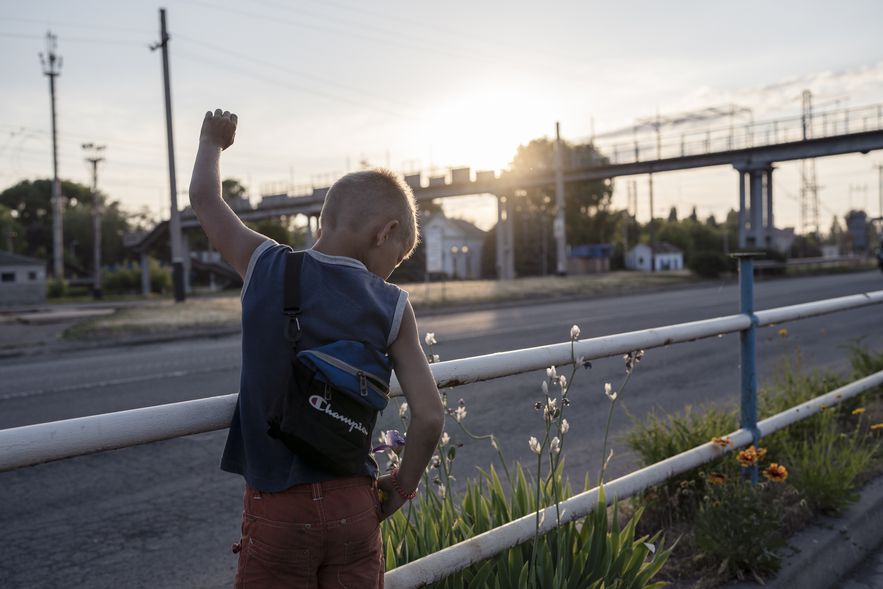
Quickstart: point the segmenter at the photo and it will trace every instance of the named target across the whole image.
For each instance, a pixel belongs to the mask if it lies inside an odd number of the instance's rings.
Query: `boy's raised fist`
[[[216,109],[214,112],[208,111],[205,116],[202,126],[200,136],[200,141],[210,145],[219,147],[223,150],[230,146],[234,141],[235,134],[238,118],[236,114]]]

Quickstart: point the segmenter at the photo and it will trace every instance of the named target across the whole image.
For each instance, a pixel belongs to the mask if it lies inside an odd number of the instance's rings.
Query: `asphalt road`
[[[226,432],[215,432],[0,473],[0,526],[7,540],[0,563],[0,587],[229,587],[236,564],[229,545],[238,540],[242,481],[217,469]],[[236,392],[240,358],[238,337],[99,349],[0,361],[0,428],[10,427]],[[419,320],[421,332],[434,331],[439,342],[434,351],[445,360],[566,341],[572,324],[579,324],[584,338],[724,315],[738,311],[738,288],[732,284],[590,300],[543,303],[432,316]],[[734,404],[738,398],[738,335],[731,335],[649,351],[622,396],[613,420],[614,436],[628,430],[631,414],[639,418],[655,408],[669,411],[706,402]],[[846,345],[859,340],[877,349],[883,348],[883,308],[871,307],[788,324],[789,337],[779,337],[777,328],[763,328],[757,337],[760,386],[773,381],[785,358],[799,350],[805,369],[848,370]],[[468,410],[466,425],[476,433],[495,433],[509,461],[529,459],[528,436],[542,434],[542,417],[533,410],[544,374],[539,372],[454,389],[450,393],[452,405],[462,396]],[[594,362],[592,370],[580,372],[572,390],[567,448],[567,471],[578,485],[587,471],[594,482],[601,460],[601,441],[609,403],[602,393],[604,381],[619,383],[623,375],[622,361],[618,358]],[[759,309],[883,289],[883,275],[877,272],[758,282],[755,293]],[[488,443],[465,440],[452,422],[447,429],[456,441],[463,441],[453,470],[460,483],[479,466],[485,467],[496,458]],[[617,440],[610,473],[611,478],[634,469],[636,460]],[[387,410],[380,427],[394,427],[397,411]]]

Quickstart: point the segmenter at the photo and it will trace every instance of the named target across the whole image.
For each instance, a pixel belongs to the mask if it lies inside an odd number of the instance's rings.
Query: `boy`
[[[413,250],[418,238],[412,191],[394,174],[384,170],[350,173],[330,188],[323,207],[318,241],[303,257],[300,286],[302,342],[304,349],[342,339],[357,339],[388,353],[411,412],[406,449],[398,470],[376,479],[376,466],[367,454],[360,476],[340,478],[311,466],[267,434],[267,418],[276,396],[286,387],[291,369],[288,344],[283,333],[282,303],[286,256],[291,250],[246,227],[221,198],[219,164],[220,152],[233,144],[237,115],[219,110],[205,114],[190,189],[190,203],[211,243],[242,277],[242,363],[240,392],[221,464],[222,469],[243,475],[246,482],[241,540],[233,549],[239,553],[236,587],[383,587],[383,563],[379,524],[412,498],[421,476],[434,451],[443,426],[444,415],[437,389],[419,341],[414,314],[405,292],[384,281]]]

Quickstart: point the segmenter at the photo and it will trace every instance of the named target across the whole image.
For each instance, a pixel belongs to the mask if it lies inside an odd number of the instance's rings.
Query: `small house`
[[[478,279],[481,275],[482,252],[485,232],[468,221],[447,217],[442,213],[435,213],[422,222],[422,230],[426,253],[426,272],[431,275],[442,274],[451,279]]]
[[[610,268],[610,258],[612,257],[613,247],[611,244],[581,244],[570,247],[567,256],[567,272],[571,275],[578,275],[592,273],[608,272]]]
[[[4,250],[0,250],[0,306],[40,304],[45,302],[46,294],[46,263],[42,260],[12,253]]]
[[[628,251],[625,257],[625,264],[627,269],[647,272],[652,271],[667,271],[684,269],[683,252],[678,248],[668,243],[660,242],[652,246],[645,244],[639,244]]]

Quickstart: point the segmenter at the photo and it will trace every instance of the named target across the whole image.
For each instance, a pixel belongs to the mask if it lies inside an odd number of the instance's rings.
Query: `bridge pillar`
[[[312,215],[307,215],[305,231],[305,248],[308,249],[314,245],[315,241],[312,225]]]
[[[749,171],[750,193],[750,209],[749,213],[750,217],[750,234],[748,238],[748,246],[757,248],[765,246],[763,219],[763,178],[765,174],[764,170],[757,169]]]
[[[191,269],[192,265],[191,252],[188,234],[182,231],[181,236],[181,246],[183,269],[184,290],[187,295],[191,294]]]
[[[496,229],[496,262],[497,276],[499,280],[509,280],[514,278],[514,257],[513,206],[511,197],[497,196],[498,214],[498,221]]]
[[[773,207],[773,166],[769,166],[764,172],[765,186],[766,221],[765,228],[765,247],[772,248],[774,222]]]
[[[743,170],[737,170],[739,174],[739,199],[738,222],[738,249],[744,249],[747,247],[746,224],[746,204],[745,199],[746,195],[745,188],[746,172]]]

